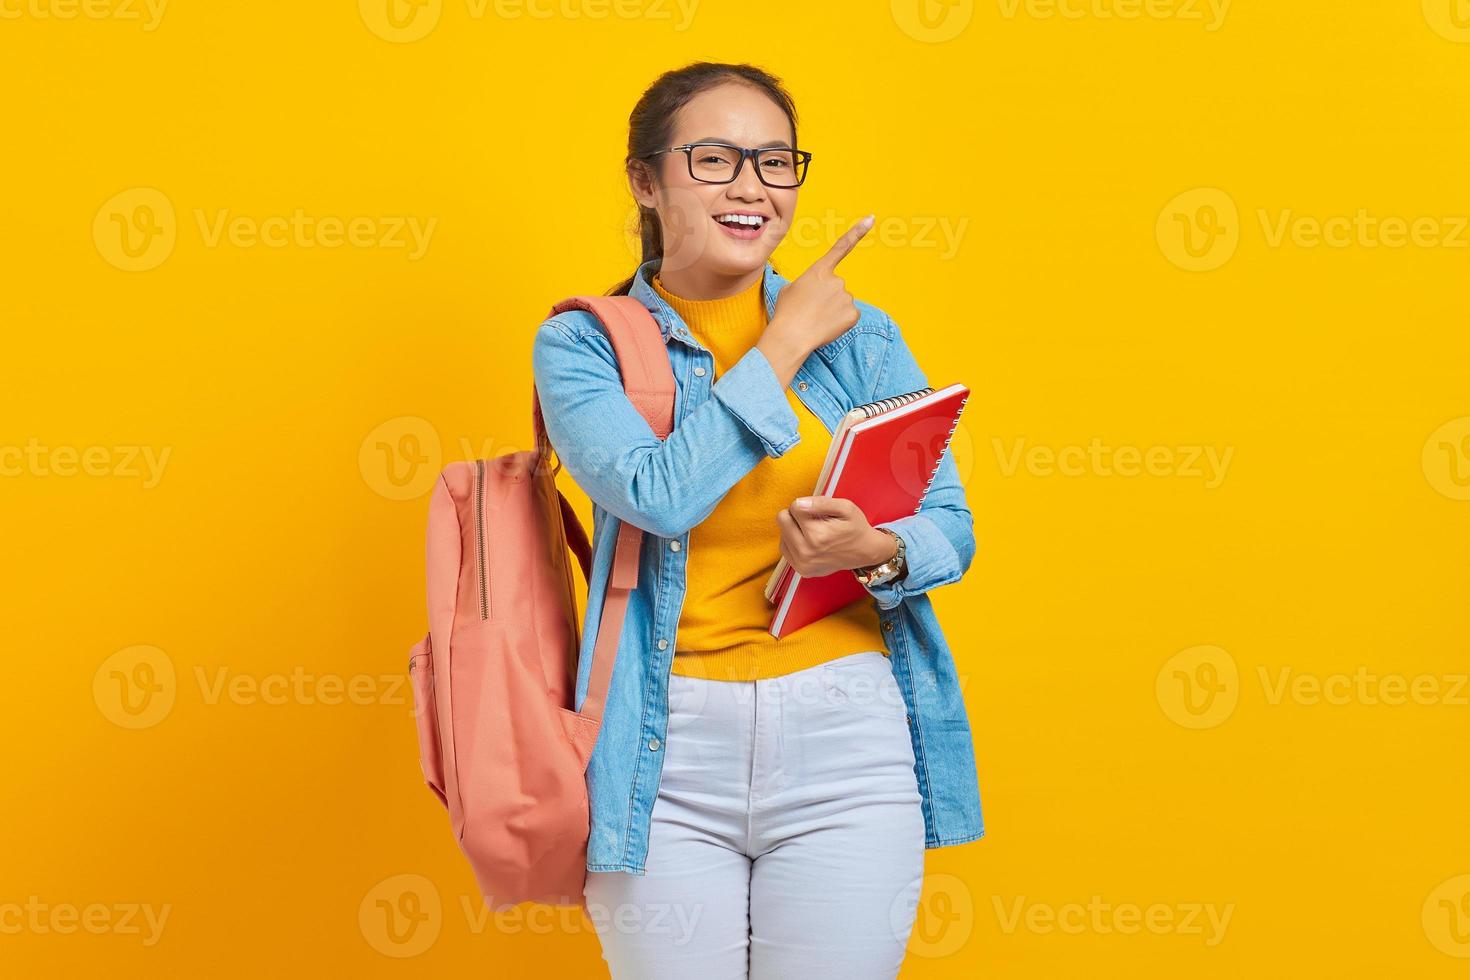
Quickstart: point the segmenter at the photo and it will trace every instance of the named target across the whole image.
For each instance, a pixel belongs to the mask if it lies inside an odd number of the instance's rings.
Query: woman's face
[[[648,162],[657,176],[653,186],[637,173],[632,176],[633,194],[642,206],[656,208],[663,231],[664,251],[661,273],[680,272],[698,277],[737,278],[762,269],[789,227],[796,206],[797,188],[769,188],[758,179],[754,161],[746,158],[735,181],[724,184],[705,183],[691,176],[685,151],[660,154]],[[745,84],[725,83],[693,97],[677,114],[670,146],[713,140],[741,147],[792,146],[793,130],[784,112],[762,91]],[[759,229],[722,225],[716,218],[733,212],[761,217]]]

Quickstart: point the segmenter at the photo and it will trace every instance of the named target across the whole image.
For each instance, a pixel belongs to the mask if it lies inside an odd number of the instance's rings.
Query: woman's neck
[[[657,273],[661,285],[669,292],[681,298],[698,301],[727,298],[742,293],[763,277],[764,267],[732,277],[695,268],[671,270],[659,269]]]

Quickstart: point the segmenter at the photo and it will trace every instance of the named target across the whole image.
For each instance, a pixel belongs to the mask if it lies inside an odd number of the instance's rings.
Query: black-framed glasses
[[[747,158],[754,160],[757,177],[764,185],[775,188],[795,188],[804,182],[812,154],[806,151],[782,147],[756,148],[744,148],[717,142],[698,142],[668,148],[648,155],[652,157],[671,152],[685,152],[690,175],[694,179],[705,183],[724,184],[736,180]]]

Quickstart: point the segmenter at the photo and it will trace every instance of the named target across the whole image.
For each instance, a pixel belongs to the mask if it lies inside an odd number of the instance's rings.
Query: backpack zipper
[[[475,514],[476,544],[479,579],[480,620],[488,620],[488,579],[484,535],[484,460],[479,458],[476,462],[475,491]]]

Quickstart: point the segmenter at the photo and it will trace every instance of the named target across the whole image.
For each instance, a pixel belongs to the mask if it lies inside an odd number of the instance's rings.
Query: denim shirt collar
[[[695,349],[704,350],[703,345],[696,340],[682,319],[658,293],[652,284],[652,277],[658,270],[662,259],[654,258],[643,263],[639,266],[628,294],[649,309],[658,325],[665,344],[671,337]],[[771,263],[766,261],[763,274],[763,289],[768,321],[774,314],[777,297],[788,281],[775,270]]]

